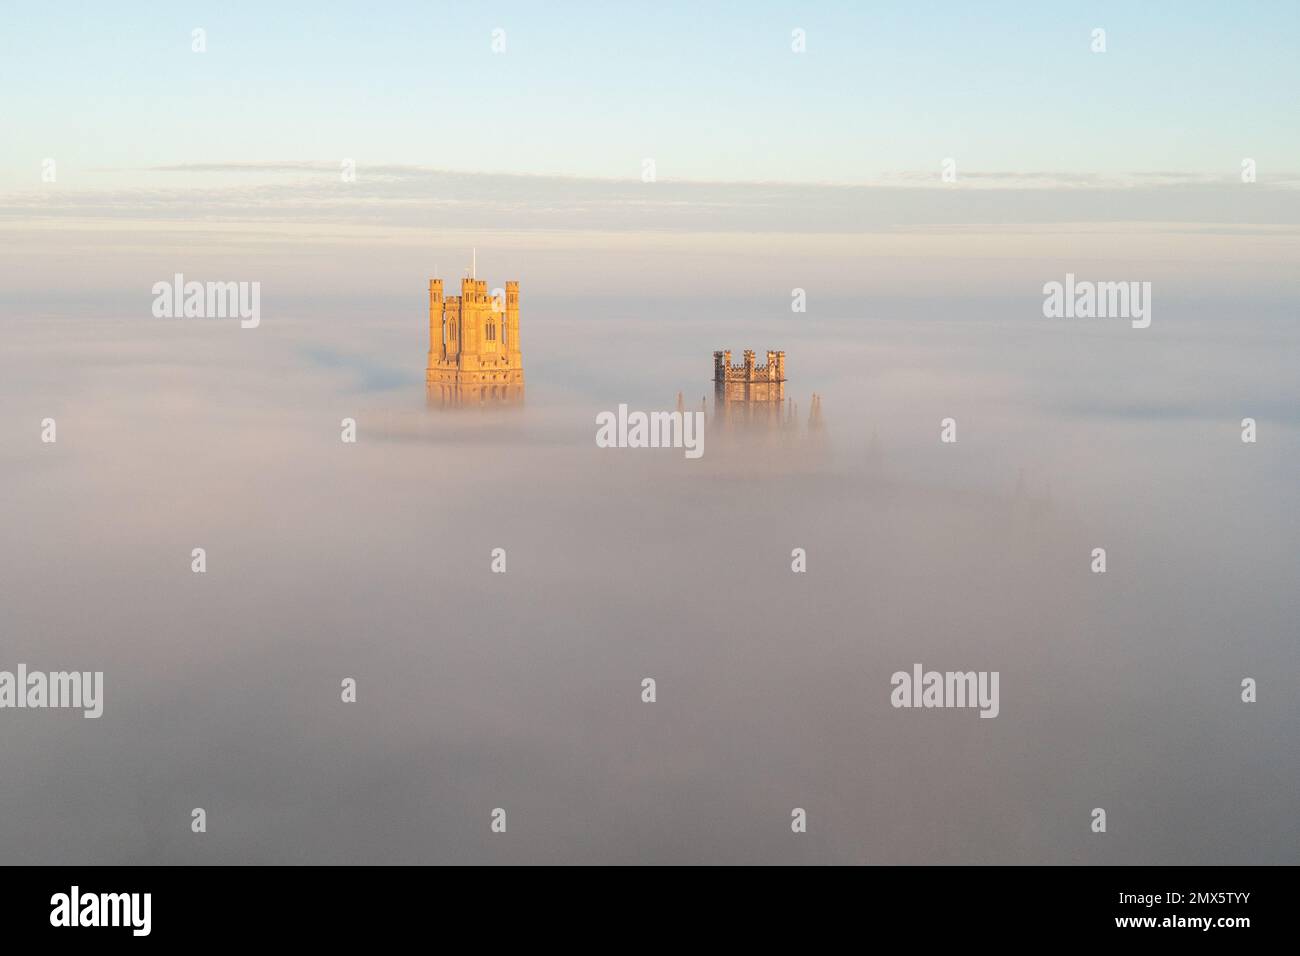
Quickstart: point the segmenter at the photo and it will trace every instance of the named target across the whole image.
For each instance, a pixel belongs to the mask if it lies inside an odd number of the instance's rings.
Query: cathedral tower
[[[429,280],[429,345],[426,380],[430,400],[453,405],[493,402],[522,402],[524,381],[519,333],[519,281],[507,281],[503,294],[489,294],[486,282],[471,276],[463,279],[459,296],[444,297],[442,279]]]

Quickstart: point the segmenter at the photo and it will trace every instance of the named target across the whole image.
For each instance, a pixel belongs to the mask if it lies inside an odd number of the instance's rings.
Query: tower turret
[[[429,368],[436,362],[446,358],[446,344],[444,330],[443,301],[443,284],[441,279],[429,279],[429,333],[430,337],[429,354]]]
[[[505,324],[503,341],[511,361],[517,361],[521,352],[521,345],[519,335],[519,313],[520,297],[518,280],[508,280],[505,285]]]

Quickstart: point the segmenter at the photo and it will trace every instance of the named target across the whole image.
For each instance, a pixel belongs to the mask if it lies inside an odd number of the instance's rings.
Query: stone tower
[[[461,295],[444,297],[442,279],[429,280],[429,328],[430,334],[426,381],[430,400],[455,405],[490,402],[522,402],[524,381],[519,333],[519,281],[507,281],[503,295],[489,295],[486,281],[467,276],[461,283]]]
[[[754,350],[745,350],[742,365],[732,365],[730,351],[714,351],[715,418],[723,424],[736,424],[749,423],[771,425],[781,424],[785,394],[785,351],[767,351],[765,365],[757,365]]]

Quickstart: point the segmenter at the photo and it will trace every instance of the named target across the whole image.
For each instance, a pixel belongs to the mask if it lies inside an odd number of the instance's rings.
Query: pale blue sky
[[[955,157],[960,171],[1125,173],[1161,171],[1233,176],[1247,155],[1258,161],[1261,181],[1300,168],[1297,108],[1300,95],[1300,3],[1061,3],[326,3],[170,3],[29,5],[12,12],[0,37],[0,88],[6,104],[0,188],[38,188],[41,159],[57,159],[60,185],[148,185],[151,165],[354,159],[457,170],[636,178],[644,157],[655,158],[660,179],[870,182],[899,175],[936,175],[943,157]],[[192,54],[190,30],[206,28],[208,52]],[[1089,52],[1094,27],[1107,30],[1107,53]],[[807,53],[791,53],[791,29],[807,30]],[[506,53],[490,50],[494,28],[506,30]]]

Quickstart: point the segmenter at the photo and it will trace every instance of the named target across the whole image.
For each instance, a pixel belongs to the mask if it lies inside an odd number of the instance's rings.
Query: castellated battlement
[[[731,351],[714,351],[714,383],[781,383],[786,381],[785,372],[785,351],[766,351],[766,364],[757,365],[754,350],[744,350],[743,361],[740,365],[731,364]]]

